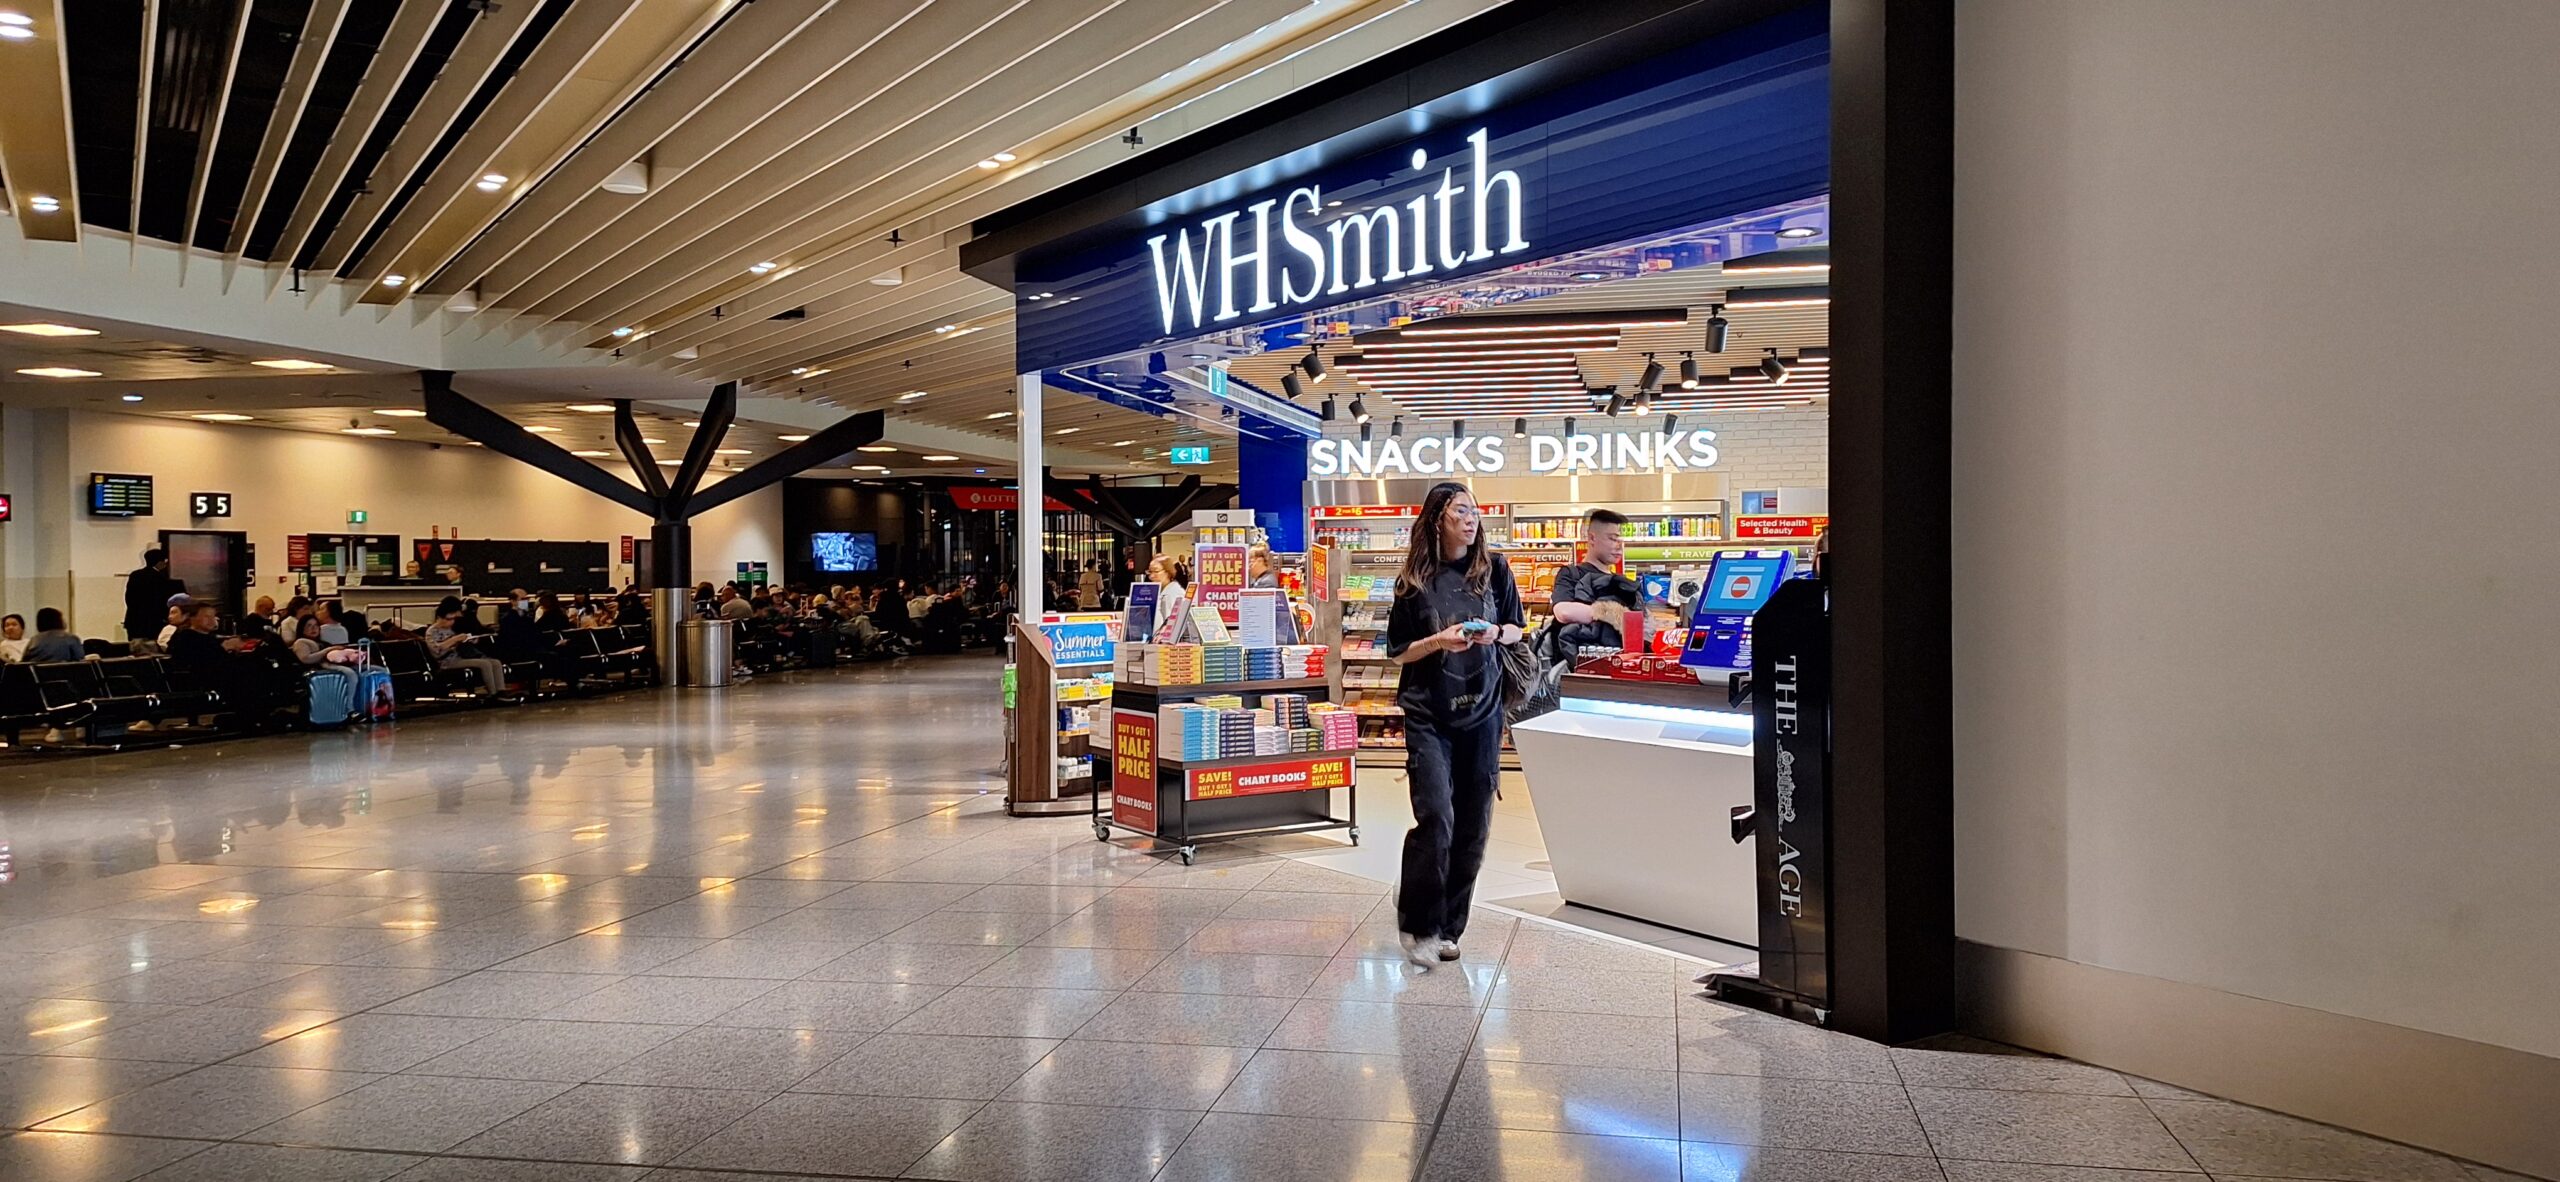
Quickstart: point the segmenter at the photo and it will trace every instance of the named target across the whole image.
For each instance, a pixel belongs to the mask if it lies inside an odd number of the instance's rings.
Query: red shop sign
[[[1114,823],[1149,833],[1157,832],[1157,802],[1156,715],[1146,711],[1114,710],[1112,726],[1112,814]]]
[[[1352,782],[1352,761],[1348,752],[1240,766],[1186,770],[1186,798],[1195,800],[1349,787]]]
[[[965,510],[996,511],[1013,511],[1019,506],[1019,489],[990,486],[954,486],[948,490],[956,507]],[[1053,511],[1071,511],[1071,507],[1055,498],[1044,496],[1044,508]]]

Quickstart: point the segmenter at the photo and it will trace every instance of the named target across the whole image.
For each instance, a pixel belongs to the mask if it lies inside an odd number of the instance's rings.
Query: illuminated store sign
[[[1524,250],[1532,244],[1523,236],[1523,184],[1516,170],[1488,171],[1488,132],[1481,127],[1466,137],[1471,157],[1463,182],[1456,168],[1442,168],[1437,187],[1402,204],[1342,213],[1313,233],[1306,224],[1321,220],[1327,205],[1320,185],[1307,185],[1201,221],[1196,256],[1191,228],[1148,238],[1157,305],[1164,334],[1174,335],[1285,307],[1336,301],[1347,294]],[[1503,228],[1498,248],[1489,240],[1490,216],[1498,209]],[[1416,147],[1410,161],[1414,172],[1428,171],[1429,152]],[[1274,221],[1291,258],[1279,259],[1271,239]],[[1240,250],[1238,221],[1249,214],[1251,221]],[[1239,274],[1246,278],[1247,303],[1238,306]],[[1459,213],[1468,214],[1466,232],[1458,230]]]
[[[1315,478],[1351,478],[1477,474],[1498,475],[1508,471],[1513,455],[1501,436],[1481,435],[1467,438],[1427,436],[1409,441],[1393,438],[1381,440],[1321,439],[1310,442],[1309,475]],[[1526,468],[1530,474],[1677,471],[1709,468],[1720,458],[1713,429],[1697,429],[1669,434],[1654,432],[1611,432],[1532,436],[1525,440]]]

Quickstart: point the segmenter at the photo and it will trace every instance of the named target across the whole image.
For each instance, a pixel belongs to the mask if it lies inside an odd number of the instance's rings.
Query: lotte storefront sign
[[[955,486],[947,490],[957,508],[965,510],[996,511],[1013,511],[1019,506],[1019,491],[1014,488],[990,486]],[[1054,498],[1044,496],[1044,508],[1050,511],[1073,512],[1072,507]]]

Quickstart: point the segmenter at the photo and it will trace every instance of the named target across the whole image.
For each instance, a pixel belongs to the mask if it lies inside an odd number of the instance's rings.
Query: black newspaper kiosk
[[[1828,919],[1830,891],[1831,638],[1828,582],[1819,576],[1786,580],[1752,619],[1753,647],[1748,685],[1736,690],[1753,698],[1755,752],[1754,805],[1734,811],[1734,840],[1756,837],[1760,960],[1757,974],[1712,974],[1703,979],[1713,994],[1741,1003],[1827,1024],[1831,1007],[1831,943]]]

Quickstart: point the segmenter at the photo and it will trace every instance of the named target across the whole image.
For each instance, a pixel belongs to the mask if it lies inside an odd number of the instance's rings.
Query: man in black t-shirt
[[[1640,593],[1636,583],[1616,571],[1625,551],[1621,531],[1627,518],[1612,510],[1597,507],[1586,514],[1584,527],[1585,559],[1557,573],[1550,593],[1551,611],[1561,631],[1561,640],[1568,650],[1584,647],[1620,647],[1623,641],[1619,626],[1627,613],[1638,606]]]

